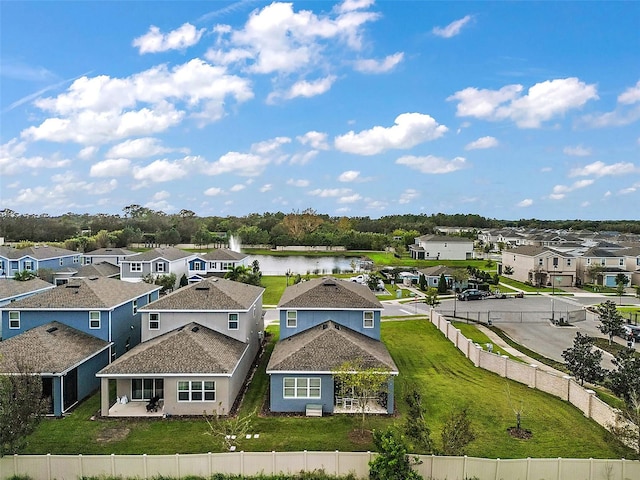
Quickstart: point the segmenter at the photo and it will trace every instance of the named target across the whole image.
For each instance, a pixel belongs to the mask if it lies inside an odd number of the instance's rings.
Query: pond
[[[296,274],[304,275],[308,273],[313,274],[328,274],[347,273],[360,270],[360,263],[359,259],[353,257],[331,256],[324,257],[318,256],[282,256],[260,255],[248,255],[248,264],[250,267],[254,260],[258,260],[260,267],[260,271],[265,275],[284,275],[288,272]]]

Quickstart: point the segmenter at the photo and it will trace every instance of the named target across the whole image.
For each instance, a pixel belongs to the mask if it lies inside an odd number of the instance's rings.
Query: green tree
[[[466,407],[460,410],[451,412],[446,420],[441,433],[442,445],[442,451],[443,455],[450,455],[457,456],[464,455],[467,445],[475,439],[476,435],[472,425]]]
[[[169,274],[158,275],[155,279],[154,283],[162,287],[162,292],[172,291],[175,287],[177,278],[175,273],[171,273]]]
[[[48,400],[42,397],[42,380],[40,375],[36,375],[27,367],[19,361],[15,361],[19,373],[14,375],[0,375],[0,456],[17,453],[20,448],[24,446],[27,436],[34,431],[43,416],[47,411]],[[8,363],[0,357],[0,363]]]
[[[640,397],[640,357],[636,355],[635,350],[630,348],[626,348],[617,353],[612,361],[616,369],[609,373],[610,389],[619,397],[625,400],[625,402],[629,402],[633,395]]]
[[[423,478],[411,468],[418,463],[417,457],[409,457],[407,447],[402,437],[391,429],[383,431],[374,431],[373,438],[375,449],[378,454],[374,459],[369,462],[370,471],[369,476],[369,480],[418,480]]]
[[[439,294],[444,294],[448,291],[448,286],[446,278],[444,274],[445,273],[441,274],[439,280],[437,290]]]
[[[32,279],[36,277],[36,273],[31,270],[24,270],[15,273],[13,279],[19,281],[27,281]]]
[[[572,347],[568,348],[561,353],[566,363],[568,369],[580,382],[583,386],[585,381],[591,383],[600,381],[604,378],[605,370],[601,367],[602,357],[602,351],[598,349],[594,349],[594,339],[577,331]]]
[[[433,452],[433,442],[430,436],[431,432],[427,425],[425,417],[425,408],[422,402],[422,397],[419,391],[414,386],[405,396],[405,400],[408,406],[408,411],[405,419],[404,428],[405,433],[413,442],[414,451],[418,450],[422,453],[429,454]]]
[[[621,298],[624,293],[626,285],[629,283],[629,279],[626,275],[622,273],[618,273],[615,278],[616,288],[617,293],[619,297],[619,302],[621,305]]]
[[[186,274],[183,274],[180,279],[179,286],[180,288],[184,287],[188,285],[188,280]]]
[[[513,275],[514,271],[513,267],[509,265],[505,265],[503,270],[503,274],[508,276],[509,275]]]
[[[634,449],[635,453],[640,455],[640,395],[636,392],[632,392],[628,400],[623,407],[619,409],[616,418],[616,424],[612,426],[611,430],[614,435],[619,438],[625,443]]]
[[[611,345],[614,336],[623,334],[623,329],[624,319],[617,309],[615,304],[612,300],[608,300],[596,307],[596,313],[598,314],[601,324],[597,327],[601,332],[609,337],[609,345]]]
[[[225,274],[224,278],[234,281],[242,283],[260,286],[261,282],[261,272],[243,265],[238,265],[231,269]]]
[[[453,281],[453,287],[454,293],[458,292],[463,284],[467,281],[469,277],[469,272],[464,268],[458,267],[453,269],[452,273]]]
[[[433,287],[428,287],[425,293],[425,295],[424,302],[428,305],[432,307],[432,308],[440,304],[440,302],[438,298],[438,289]]]
[[[596,284],[600,284],[601,282],[601,278],[603,270],[604,272],[604,268],[602,265],[598,264],[594,264],[587,268],[587,276],[591,279],[591,283]]]
[[[418,285],[421,291],[425,291],[427,287],[427,282],[426,278],[424,274],[420,274],[418,282]]]
[[[364,428],[366,416],[367,400],[370,398],[376,398],[382,393],[386,393],[388,388],[388,382],[391,375],[390,371],[386,368],[382,367],[366,367],[362,359],[355,359],[357,360],[347,361],[342,364],[331,373],[340,384],[343,392],[349,392],[358,402],[362,417],[362,432]]]

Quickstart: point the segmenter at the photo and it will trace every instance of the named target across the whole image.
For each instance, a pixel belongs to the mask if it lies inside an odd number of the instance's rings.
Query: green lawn
[[[478,437],[468,448],[468,455],[493,458],[557,457],[600,458],[633,458],[632,454],[602,428],[585,418],[579,410],[551,396],[509,381],[511,400],[524,406],[523,427],[532,430],[534,438],[524,441],[511,438],[505,430],[515,424],[515,416],[509,404],[506,380],[473,366],[433,325],[423,320],[386,321],[382,325],[382,335],[401,372],[396,381],[396,403],[399,413],[394,416],[369,416],[365,427],[370,429],[401,425],[407,408],[402,396],[409,386],[415,386],[422,393],[427,412],[427,421],[437,445],[441,428],[448,413],[454,408],[467,407]],[[207,427],[202,418],[141,420],[89,419],[99,409],[99,398],[96,394],[64,419],[46,419],[29,439],[29,444],[23,453],[92,454],[164,454],[221,451],[221,447],[206,433]],[[349,439],[349,432],[360,426],[360,417],[343,415],[316,418],[282,415],[260,415],[253,422],[253,433],[260,433],[260,439],[243,440],[237,448],[247,451],[287,451],[320,450],[364,451],[373,449],[372,443],[356,444]],[[240,411],[241,416],[262,407],[267,400],[268,379],[265,373],[265,365],[272,347],[271,343],[261,362]],[[269,327],[270,341],[277,339],[278,328]]]

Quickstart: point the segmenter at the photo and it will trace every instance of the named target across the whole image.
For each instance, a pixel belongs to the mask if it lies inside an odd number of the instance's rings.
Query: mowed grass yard
[[[442,426],[452,409],[467,408],[478,438],[468,446],[467,455],[494,458],[555,457],[573,458],[634,458],[631,452],[620,444],[604,429],[587,419],[574,407],[551,396],[510,381],[508,395],[506,380],[473,366],[435,327],[425,320],[383,321],[382,336],[399,368],[400,374],[396,381],[396,402],[398,414],[393,416],[369,416],[366,420],[366,429],[401,428],[407,408],[403,396],[408,388],[416,387],[422,393],[432,437],[438,446]],[[221,451],[221,442],[207,434],[207,425],[202,418],[141,419],[137,420],[89,419],[100,408],[97,394],[63,419],[46,419],[29,439],[29,443],[22,453],[43,454],[162,454],[210,452]],[[373,449],[373,444],[352,442],[349,433],[361,426],[361,416],[339,415],[318,418],[260,415],[253,422],[252,433],[260,434],[259,438],[239,441],[238,449],[248,451],[334,451],[364,451]],[[244,415],[263,406],[267,400],[268,379],[265,373],[266,362],[273,347],[271,341],[242,404],[240,415]],[[533,438],[526,440],[512,439],[505,430],[516,423],[511,404],[523,409],[522,426],[533,431]],[[272,340],[277,339],[278,327],[270,327]]]

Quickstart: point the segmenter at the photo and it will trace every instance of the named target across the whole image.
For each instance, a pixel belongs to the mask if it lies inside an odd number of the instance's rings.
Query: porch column
[[[106,417],[109,415],[109,379],[102,376],[101,381],[101,385],[100,389],[101,395],[101,416]]]

